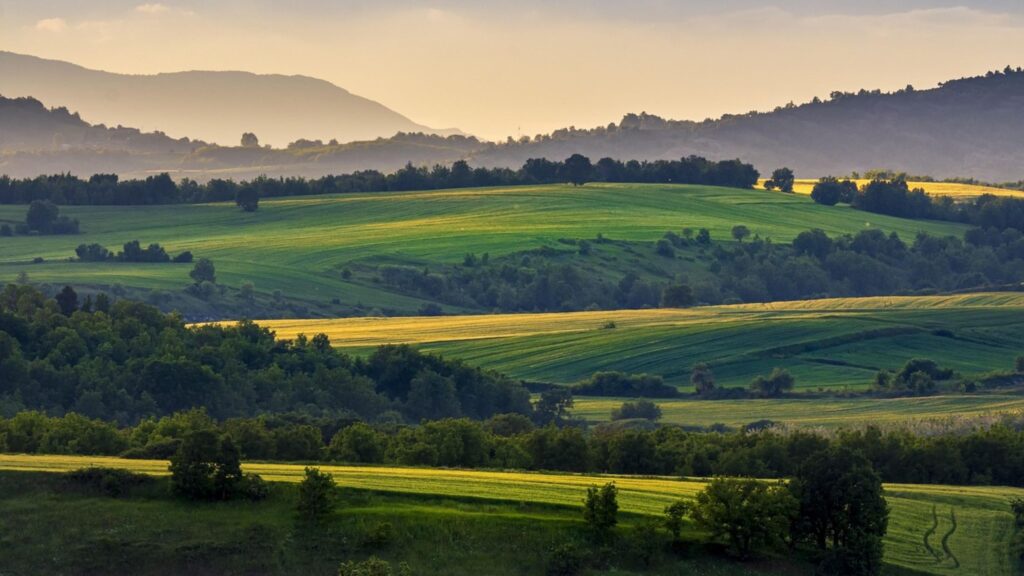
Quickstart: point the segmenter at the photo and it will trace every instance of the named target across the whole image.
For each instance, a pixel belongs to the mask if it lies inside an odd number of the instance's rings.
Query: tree
[[[583,186],[592,176],[593,168],[590,159],[583,155],[576,153],[565,160],[562,166],[562,176],[567,182],[571,183],[575,186]]]
[[[698,526],[710,532],[713,538],[724,538],[731,549],[742,558],[747,558],[758,546],[774,546],[783,542],[788,532],[790,524],[797,510],[797,501],[783,484],[771,484],[753,479],[714,478],[697,496],[692,515]]]
[[[309,524],[318,525],[323,523],[334,510],[335,502],[335,492],[336,484],[332,475],[320,472],[319,468],[311,467],[306,467],[304,478],[298,488],[299,497],[296,510],[300,520]]]
[[[65,316],[69,316],[78,310],[78,296],[74,289],[70,286],[65,286],[55,298],[61,311]]]
[[[661,238],[656,243],[656,253],[661,256],[669,258],[675,258],[675,251],[670,241],[664,238]]]
[[[828,206],[833,206],[840,202],[843,198],[844,186],[834,177],[828,176],[820,178],[813,188],[811,193],[811,197],[816,203]]]
[[[560,425],[569,419],[569,412],[573,406],[574,402],[571,389],[560,387],[544,391],[540,395],[540,397],[534,406],[534,417],[536,422],[540,425],[554,424]]]
[[[701,228],[698,232],[695,239],[698,245],[706,246],[711,244],[711,236],[709,230],[705,228]]]
[[[235,197],[236,205],[242,208],[246,212],[253,212],[257,211],[259,202],[259,193],[255,186],[249,185],[242,185],[237,190]]]
[[[617,489],[614,482],[610,482],[601,487],[592,486],[587,489],[587,495],[584,501],[583,514],[584,520],[595,539],[601,542],[606,542],[610,540],[613,530],[617,523],[618,506],[617,501]]]
[[[686,284],[670,285],[663,290],[661,298],[661,306],[667,308],[684,308],[694,305],[694,299],[693,292],[690,286]]]
[[[250,132],[244,132],[241,137],[241,146],[248,148],[255,148],[259,147],[259,141],[257,137],[254,133]]]
[[[683,500],[679,500],[664,508],[665,517],[664,522],[666,529],[673,535],[673,541],[677,542],[680,540],[681,532],[685,516],[689,513],[691,506],[689,503]]]
[[[833,573],[869,576],[879,574],[882,563],[882,540],[887,530],[888,512],[881,480],[865,456],[846,448],[830,448],[818,452],[807,458],[790,484],[790,489],[799,503],[799,516],[794,537],[812,542],[821,550],[832,549],[825,561]]]
[[[792,193],[795,181],[794,173],[791,169],[785,167],[773,170],[772,178],[766,181],[764,185],[766,190],[772,190],[777,188],[783,192]]]
[[[732,237],[742,244],[743,240],[751,234],[750,229],[743,225],[735,225],[731,231]]]
[[[619,408],[613,409],[611,416],[611,420],[640,419],[646,419],[651,421],[655,421],[661,418],[662,414],[661,408],[653,402],[645,399],[632,402],[624,402]]]
[[[26,217],[26,225],[30,231],[36,231],[40,233],[48,233],[58,218],[59,212],[59,208],[52,202],[48,200],[33,200],[30,205]]]
[[[194,266],[192,271],[190,272],[190,276],[196,284],[200,284],[204,282],[216,283],[216,277],[214,264],[209,259],[201,258]]]
[[[764,397],[777,397],[793,388],[795,381],[794,377],[786,370],[781,368],[776,367],[767,378],[760,376],[756,377],[751,383],[750,387],[752,391]]]
[[[219,451],[219,439],[213,430],[193,430],[186,434],[176,452],[170,459],[169,468],[175,493],[196,500],[212,499],[215,493],[213,478],[217,468],[216,462]]]
[[[694,387],[697,394],[703,395],[714,391],[715,387],[715,378],[712,370],[708,364],[704,363],[699,363],[693,366],[690,380]]]

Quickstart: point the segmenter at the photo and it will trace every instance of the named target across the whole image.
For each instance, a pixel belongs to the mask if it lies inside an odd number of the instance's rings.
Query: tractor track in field
[[[953,561],[954,568],[960,568],[960,563],[958,559],[952,551],[949,545],[949,538],[957,531],[957,523],[955,514],[955,510],[951,507],[950,512],[951,529],[943,535],[941,542],[941,546],[947,557]]]
[[[936,508],[933,504],[932,508],[933,524],[923,535],[923,544],[928,553],[932,555],[936,562],[941,562],[942,558],[938,552],[931,546],[929,539],[936,531],[938,527],[938,518]]]

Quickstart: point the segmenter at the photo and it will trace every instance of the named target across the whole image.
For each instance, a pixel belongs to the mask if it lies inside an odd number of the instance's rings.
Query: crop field
[[[359,352],[385,343],[405,343],[501,371],[519,378],[560,383],[572,383],[602,370],[660,374],[673,384],[688,387],[689,369],[699,361],[712,365],[720,385],[745,386],[755,375],[769,373],[774,366],[786,367],[796,376],[798,388],[865,388],[880,368],[896,369],[912,357],[929,357],[966,374],[1010,368],[1015,357],[1024,352],[1024,293],[991,293],[950,296],[848,298],[696,308],[504,315],[306,320],[270,320],[260,322],[284,338],[326,332],[335,346]]]
[[[887,562],[929,574],[1010,575],[1013,571],[1009,550],[1013,521],[1007,502],[1010,497],[1024,495],[1024,490],[998,487],[960,487],[893,484],[885,487],[891,511],[889,533],[885,540]],[[578,506],[587,486],[614,480],[620,490],[620,507],[623,512],[647,515],[659,515],[666,503],[682,498],[691,498],[704,486],[701,479],[652,478],[405,468],[322,466],[321,470],[332,473],[340,486],[389,492]],[[0,471],[62,472],[88,466],[106,466],[124,468],[151,474],[166,474],[166,462],[96,457],[0,455]],[[274,481],[297,482],[303,474],[303,465],[249,463],[244,468]]]
[[[497,256],[556,244],[559,238],[594,238],[599,233],[611,239],[653,242],[669,230],[706,227],[716,239],[729,239],[732,226],[743,223],[754,233],[785,243],[802,231],[815,226],[832,233],[853,233],[868,227],[897,232],[909,240],[919,231],[941,235],[962,233],[964,227],[950,223],[915,221],[855,211],[847,207],[820,207],[804,196],[703,186],[589,184],[579,189],[562,185],[303,197],[264,200],[256,213],[244,213],[232,204],[113,207],[67,206],[60,211],[81,221],[82,234],[70,236],[19,236],[0,239],[0,282],[10,282],[23,270],[35,282],[61,283],[179,290],[189,283],[190,265],[68,262],[78,244],[98,243],[116,251],[128,240],[160,244],[173,254],[186,250],[215,262],[219,282],[235,288],[248,280],[263,294],[277,290],[294,297],[321,301],[336,298],[349,302],[417,309],[420,301],[383,292],[370,283],[344,280],[340,271],[349,264],[362,261],[420,264],[460,262],[467,252]],[[26,206],[0,206],[0,222],[23,222]]]
[[[915,420],[941,420],[978,417],[991,414],[1024,413],[1024,395],[984,394],[897,398],[868,398],[746,399],[722,400],[668,399],[654,401],[662,410],[661,423],[689,426],[709,426],[719,423],[734,428],[765,419],[794,426],[831,427],[854,426],[867,423],[882,425],[900,425]],[[590,422],[609,421],[612,410],[618,408],[627,398],[609,398],[575,397],[573,414]]]
[[[956,183],[936,182],[908,181],[908,185],[911,189],[920,188],[930,195],[939,196],[948,196],[958,199],[971,199],[987,194],[998,196],[1004,196],[1024,198],[1024,191],[979,185]],[[810,194],[817,179],[797,179],[794,186],[794,192],[800,194]],[[856,183],[860,187],[870,181],[865,179],[857,179]],[[758,185],[763,186],[763,179]]]

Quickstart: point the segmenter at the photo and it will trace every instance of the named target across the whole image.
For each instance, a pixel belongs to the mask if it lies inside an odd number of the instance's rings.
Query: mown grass
[[[715,239],[728,240],[732,226],[743,223],[755,233],[786,243],[803,230],[816,226],[836,235],[875,227],[911,239],[919,230],[938,235],[961,234],[965,227],[948,223],[906,220],[841,208],[820,207],[804,196],[701,186],[612,184],[590,184],[581,188],[555,185],[397,193],[359,194],[263,200],[257,213],[245,214],[232,204],[120,207],[62,207],[62,213],[81,220],[82,235],[0,238],[0,282],[12,281],[23,270],[36,282],[125,286],[178,291],[189,282],[189,265],[67,262],[79,243],[99,243],[116,250],[126,241],[157,242],[173,253],[187,250],[215,261],[220,282],[236,287],[250,280],[261,293],[279,290],[292,297],[323,301],[338,298],[345,302],[416,310],[419,301],[388,293],[365,281],[344,281],[340,270],[356,261],[393,261],[422,264],[460,262],[467,252],[495,256],[557,244],[559,238],[594,238],[598,233],[613,239],[652,242],[669,230],[707,227]],[[0,206],[0,222],[23,221],[26,206]],[[46,262],[30,264],[37,256]]]
[[[892,484],[885,487],[891,511],[889,533],[885,540],[887,564],[927,574],[965,574],[1009,575],[1015,572],[1008,548],[1014,525],[1007,502],[1010,497],[1024,495],[1024,490],[995,487],[960,487]],[[574,475],[408,468],[323,466],[322,470],[332,473],[342,487],[438,498],[482,500],[521,507],[518,513],[528,520],[521,529],[543,532],[551,527],[540,520],[557,514],[530,506],[541,505],[579,506],[586,486],[614,480],[620,489],[620,509],[627,514],[660,515],[665,504],[679,498],[692,498],[703,486],[702,480]],[[121,467],[151,474],[166,474],[166,462],[89,457],[0,455],[0,471],[60,472],[91,465]],[[244,468],[274,481],[295,482],[302,476],[302,465],[249,463]],[[418,516],[429,514],[447,516],[459,513],[459,507],[450,503],[443,506],[412,506]],[[197,525],[213,519],[200,508],[191,508],[192,522]],[[932,507],[940,512],[936,533],[942,536],[925,538],[933,524]],[[401,506],[377,510],[382,514],[397,514]],[[222,510],[237,510],[245,504],[217,505]],[[492,510],[493,514],[517,514],[508,508]],[[952,530],[950,510],[956,517],[956,530]],[[563,527],[573,519],[563,515],[560,519]],[[932,552],[937,549],[944,551],[941,559]],[[959,567],[944,552],[948,548]],[[215,529],[216,522],[204,529]]]
[[[939,196],[948,196],[958,199],[971,199],[987,194],[998,196],[1020,197],[1024,198],[1024,191],[987,186],[957,183],[908,181],[908,185],[911,189],[920,188],[930,195]],[[814,179],[797,179],[793,188],[795,193],[809,195],[813,189],[813,185],[818,181]],[[862,186],[870,181],[866,179],[856,179],[857,186]],[[763,186],[763,180],[759,182],[759,186]]]
[[[928,357],[967,374],[1010,368],[1015,357],[1024,351],[1024,293],[996,293],[948,296],[851,298],[696,308],[506,315],[261,321],[281,337],[290,338],[298,334],[327,333],[334,345],[359,351],[384,343],[407,343],[530,380],[570,384],[603,369],[661,374],[670,382],[689,390],[689,370],[697,362],[710,362],[721,385],[746,386],[755,375],[769,373],[774,366],[786,367],[797,377],[797,388],[865,388],[879,369],[896,369],[912,357]]]

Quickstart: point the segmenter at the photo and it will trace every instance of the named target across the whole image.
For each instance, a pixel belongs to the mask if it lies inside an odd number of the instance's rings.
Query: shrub
[[[573,542],[568,542],[556,546],[552,551],[548,560],[546,571],[547,576],[575,576],[581,573],[586,565],[586,561],[589,556],[588,552],[579,545]]]
[[[99,467],[90,467],[69,472],[65,477],[68,484],[91,492],[105,495],[116,498],[127,494],[138,487],[154,483],[155,479],[147,475],[132,472],[128,470]]]
[[[680,540],[682,528],[685,516],[689,513],[691,507],[689,503],[682,500],[678,500],[665,508],[664,511],[665,516],[664,525],[673,537],[673,540],[677,542]]]
[[[672,244],[669,240],[662,238],[657,241],[656,246],[656,253],[661,256],[668,258],[675,258],[675,251]]]
[[[305,467],[305,476],[298,489],[299,497],[297,508],[299,519],[310,524],[319,524],[324,522],[334,510],[335,502],[335,497],[334,493],[336,485],[332,475],[320,472],[319,468]]]
[[[612,410],[611,417],[612,420],[640,419],[645,419],[655,421],[661,418],[662,412],[658,405],[648,400],[639,400],[632,402],[625,402],[618,408]]]
[[[704,363],[698,363],[692,368],[690,381],[694,386],[696,394],[704,395],[715,391],[715,380],[713,372],[708,364]]]
[[[644,374],[627,374],[620,372],[599,372],[592,375],[590,379],[575,385],[572,390],[574,394],[596,396],[617,396],[651,398],[670,398],[678,396],[678,390],[674,387],[666,384],[661,376]]]
[[[780,368],[775,368],[767,378],[763,376],[756,377],[751,383],[750,387],[753,392],[763,397],[778,397],[793,388],[795,381],[793,377],[787,370]]]
[[[596,540],[604,542],[610,540],[613,530],[617,523],[618,506],[617,501],[617,489],[614,482],[610,482],[599,488],[595,486],[589,487],[584,501],[583,516],[589,530]]]
[[[711,533],[713,538],[724,538],[731,550],[741,558],[747,558],[759,545],[774,546],[782,543],[788,533],[790,524],[797,511],[797,502],[784,485],[767,483],[752,479],[715,478],[697,496],[692,516],[698,525]]]
[[[410,567],[404,563],[399,564],[397,570],[393,570],[391,564],[374,556],[368,559],[360,562],[350,561],[340,564],[338,572],[338,576],[413,576]]]
[[[389,522],[378,522],[364,537],[361,543],[364,548],[373,549],[381,549],[386,548],[392,545],[395,539],[395,530],[393,525]]]

